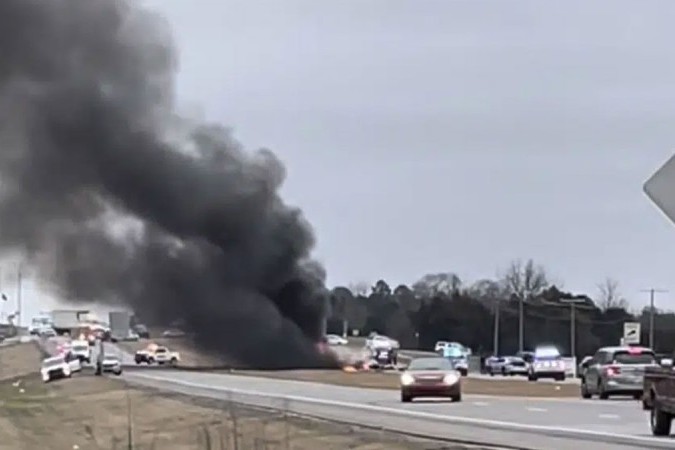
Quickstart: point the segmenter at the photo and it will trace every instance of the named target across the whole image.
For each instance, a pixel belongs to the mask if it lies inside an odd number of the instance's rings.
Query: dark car
[[[449,398],[456,402],[461,401],[461,374],[456,370],[451,362],[445,358],[439,357],[432,357],[430,358],[420,358],[412,360],[407,369],[401,376],[400,382],[401,396],[401,402],[409,402],[418,397],[432,397]]]
[[[150,334],[146,326],[141,324],[137,324],[134,328],[134,330],[139,337],[140,338],[144,339],[148,339],[150,338]]]

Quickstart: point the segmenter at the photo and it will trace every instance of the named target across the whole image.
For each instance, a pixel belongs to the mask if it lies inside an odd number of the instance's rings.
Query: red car
[[[402,374],[400,379],[401,397],[401,402],[411,402],[414,398],[423,397],[430,397],[449,398],[455,402],[461,401],[461,374],[455,369],[453,365],[448,359],[440,357],[433,357],[429,358],[421,358],[412,360],[406,371]]]

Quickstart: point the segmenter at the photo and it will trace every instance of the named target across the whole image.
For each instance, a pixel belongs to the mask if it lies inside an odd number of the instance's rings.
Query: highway
[[[397,391],[356,388],[306,382],[214,373],[156,369],[151,371],[137,370],[127,372],[122,376],[131,383],[192,395],[214,398],[306,414],[324,418],[406,432],[419,435],[510,448],[533,450],[577,450],[582,446],[596,450],[675,448],[675,438],[653,438],[649,432],[648,416],[635,400],[615,399],[606,401],[574,399],[550,399],[465,395],[462,403],[442,401],[416,401],[411,404],[401,404]],[[106,350],[119,354],[125,364],[133,364],[131,355],[110,344],[106,344]]]
[[[636,401],[627,400],[535,399],[477,396],[465,396],[462,403],[452,403],[441,401],[417,401],[412,404],[401,404],[396,391],[353,388],[295,381],[220,374],[154,370],[150,372],[129,372],[124,377],[131,382],[186,394],[233,400],[238,402],[283,409],[354,423],[391,428],[430,436],[524,449],[559,450],[578,449],[580,445],[596,450],[623,449],[675,448],[675,439],[660,439],[651,437],[648,425],[648,417]]]

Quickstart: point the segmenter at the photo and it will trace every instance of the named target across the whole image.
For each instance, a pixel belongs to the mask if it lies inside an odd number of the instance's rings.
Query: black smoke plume
[[[300,211],[285,204],[277,193],[286,175],[282,163],[268,150],[248,154],[224,127],[187,121],[176,114],[173,83],[177,65],[176,53],[165,21],[130,0],[0,0],[0,245],[4,251],[19,251],[70,301],[128,305],[141,315],[165,323],[181,318],[200,346],[253,367],[270,368],[317,366],[325,363],[314,348],[322,331],[325,291],[323,269],[309,258],[315,239]]]

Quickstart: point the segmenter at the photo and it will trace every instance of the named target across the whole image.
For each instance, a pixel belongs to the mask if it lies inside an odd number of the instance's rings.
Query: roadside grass
[[[231,449],[242,450],[328,450],[333,449],[386,450],[465,449],[436,441],[416,439],[398,434],[298,416],[279,411],[262,410],[221,400],[196,397],[128,386],[123,380],[83,374],[44,384],[37,375],[0,382],[0,449],[101,450],[190,450],[194,449],[219,450]]]

